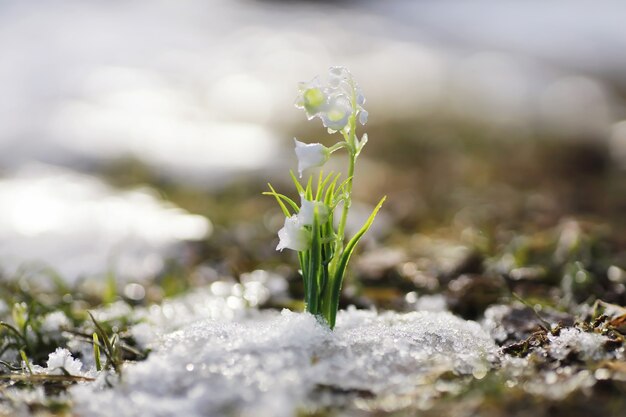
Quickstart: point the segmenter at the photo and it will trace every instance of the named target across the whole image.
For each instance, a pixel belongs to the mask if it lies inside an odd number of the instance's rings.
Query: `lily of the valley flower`
[[[330,156],[330,149],[319,143],[308,144],[301,142],[294,138],[295,144],[295,151],[298,161],[298,171],[301,178],[304,170],[310,168],[324,165]]]
[[[279,241],[276,250],[281,251],[286,248],[298,251],[305,251],[311,246],[311,233],[302,225],[299,223],[298,216],[294,215],[285,219],[284,227],[278,231]]]
[[[346,235],[346,226],[351,204],[352,186],[356,161],[368,139],[367,134],[363,134],[359,140],[356,132],[359,124],[367,123],[368,113],[364,108],[365,98],[349,71],[343,67],[331,67],[325,79],[315,78],[309,82],[300,84],[296,107],[304,110],[308,119],[319,118],[330,134],[340,133],[341,139],[329,147],[316,143],[303,143],[294,138],[300,178],[305,169],[324,165],[332,153],[342,150],[346,151],[348,159],[347,177],[341,182],[342,175],[337,173],[321,174],[316,182],[312,176],[303,184],[292,174],[292,178],[301,198],[300,205],[288,196],[277,192],[270,184],[270,191],[263,194],[274,196],[285,216],[284,226],[278,231],[279,241],[276,250],[290,249],[297,251],[303,280],[306,311],[324,320],[331,329],[335,326],[340,294],[348,263],[359,241],[371,226],[385,199],[382,198],[358,232],[351,237]],[[340,202],[342,208],[334,209]]]
[[[301,196],[301,207],[297,217],[299,223],[304,226],[312,226],[314,222],[314,213],[317,208],[318,223],[324,223],[328,218],[329,213],[329,209],[323,202],[317,201],[310,201]]]
[[[307,83],[300,83],[298,97],[295,104],[297,108],[304,109],[309,120],[318,116],[331,133],[344,130],[349,126],[350,117],[353,113],[357,116],[360,123],[364,125],[367,121],[368,112],[363,108],[365,99],[359,87],[348,70],[343,67],[338,66],[329,68],[327,83],[322,83],[318,77]]]
[[[338,95],[331,98],[327,110],[320,116],[325,127],[332,131],[338,131],[342,129],[347,125],[352,112],[352,105],[349,99],[343,95]]]
[[[297,108],[304,109],[309,120],[317,116],[326,109],[328,100],[327,94],[317,77],[307,83],[299,83],[299,95],[295,104]]]

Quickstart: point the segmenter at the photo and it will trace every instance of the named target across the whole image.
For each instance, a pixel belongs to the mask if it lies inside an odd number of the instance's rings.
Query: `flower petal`
[[[298,159],[298,169],[300,177],[302,177],[302,172],[306,169],[313,167],[321,166],[329,159],[330,151],[324,145],[317,143],[308,144],[301,142],[294,138],[295,144],[295,152]]]
[[[286,248],[298,251],[305,251],[310,247],[311,239],[310,232],[305,228],[299,224],[297,216],[294,215],[285,219],[284,227],[280,229],[278,233],[279,239],[279,243],[276,248],[276,250],[281,251]]]
[[[352,106],[350,100],[344,95],[339,95],[332,98],[326,111],[322,113],[321,117],[324,125],[326,127],[333,130],[338,131],[344,128],[348,123],[350,116],[352,113]]]
[[[297,216],[299,224],[303,226],[312,226],[314,221],[314,213],[317,208],[318,219],[319,223],[324,223],[328,219],[329,209],[323,202],[319,201],[310,201],[305,199],[304,196],[301,196],[301,207],[299,212]]]
[[[359,122],[363,125],[365,125],[367,123],[368,119],[368,113],[366,110],[362,109],[361,109],[359,113]]]

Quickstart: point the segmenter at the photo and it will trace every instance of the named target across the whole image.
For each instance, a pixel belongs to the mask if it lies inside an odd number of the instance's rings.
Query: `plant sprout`
[[[300,204],[275,190],[270,184],[270,192],[263,193],[275,197],[285,216],[284,227],[278,232],[279,240],[276,250],[290,249],[297,252],[304,284],[306,310],[324,320],[330,328],[334,328],[341,289],[348,263],[358,243],[370,227],[386,197],[381,199],[361,229],[351,238],[346,238],[346,224],[351,204],[353,179],[357,159],[367,141],[367,135],[363,134],[360,140],[356,135],[357,121],[363,126],[367,121],[368,113],[363,107],[365,100],[359,87],[348,70],[342,67],[331,67],[326,82],[316,77],[310,82],[300,84],[296,107],[304,110],[309,120],[319,118],[330,134],[341,133],[341,140],[329,148],[319,143],[304,143],[294,139],[300,179],[306,169],[323,166],[334,152],[345,149],[349,157],[347,176],[340,182],[341,174],[332,173],[325,175],[321,172],[315,180],[312,175],[304,185],[291,173],[292,180],[300,197]]]

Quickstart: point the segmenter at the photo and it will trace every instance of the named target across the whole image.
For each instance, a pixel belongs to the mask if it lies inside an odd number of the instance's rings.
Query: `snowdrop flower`
[[[318,221],[320,224],[325,222],[328,218],[329,210],[327,206],[323,202],[317,201],[310,201],[305,199],[304,196],[301,196],[301,207],[297,217],[299,224],[303,226],[312,226],[314,221],[314,216],[315,210],[317,207]]]
[[[298,251],[302,251],[307,250],[310,246],[310,232],[305,227],[301,225],[296,215],[294,215],[285,219],[284,227],[278,231],[278,235],[280,240],[276,250],[281,251],[286,248]]]
[[[313,167],[323,166],[330,157],[330,150],[321,144],[317,143],[308,144],[301,142],[294,138],[295,144],[295,151],[298,161],[298,171],[301,178],[304,170]]]

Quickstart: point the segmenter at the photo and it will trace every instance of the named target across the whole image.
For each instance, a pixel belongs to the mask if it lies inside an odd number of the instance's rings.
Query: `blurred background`
[[[449,271],[463,259],[471,273],[471,252],[487,256],[525,247],[518,235],[549,236],[562,248],[584,235],[601,236],[611,257],[597,269],[623,287],[626,240],[626,31],[624,2],[552,1],[279,1],[227,0],[66,2],[0,2],[0,265],[4,279],[46,273],[73,284],[87,278],[113,276],[128,283],[158,279],[174,292],[183,284],[166,281],[169,276],[184,276],[197,283],[260,268],[274,268],[293,275],[292,254],[274,252],[282,219],[274,201],[260,195],[269,181],[292,195],[287,173],[296,167],[292,140],[333,142],[317,121],[307,122],[303,113],[293,107],[299,81],[307,81],[336,64],[348,67],[364,91],[371,120],[365,128],[370,139],[357,168],[355,218],[386,193],[389,197],[366,249],[373,254],[360,263],[361,276],[380,277],[389,267],[421,289],[435,290],[438,284],[424,272]],[[140,300],[147,294],[133,285],[126,296]],[[340,157],[332,162],[341,170]]]

